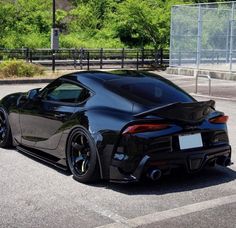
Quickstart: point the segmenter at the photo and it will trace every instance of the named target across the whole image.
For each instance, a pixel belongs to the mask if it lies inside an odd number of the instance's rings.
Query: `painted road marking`
[[[201,211],[208,209],[215,208],[220,206],[229,204],[236,203],[236,194],[228,196],[219,198],[201,202],[184,206],[164,211],[154,213],[143,216],[138,217],[131,219],[121,221],[123,222],[118,222],[98,227],[101,228],[119,228],[117,227],[121,228],[136,227],[150,224],[177,217]]]

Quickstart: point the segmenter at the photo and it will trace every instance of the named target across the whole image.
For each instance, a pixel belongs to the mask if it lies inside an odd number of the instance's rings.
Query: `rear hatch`
[[[131,141],[135,141],[135,143],[138,147],[143,148],[142,150],[147,152],[147,154],[159,152],[168,152],[177,151],[185,149],[191,149],[200,147],[209,148],[213,146],[228,143],[228,138],[225,130],[222,126],[218,129],[210,123],[210,120],[224,115],[224,114],[214,110],[215,103],[212,99],[208,101],[198,102],[189,102],[185,103],[177,102],[134,114],[134,119],[130,122],[122,129],[121,134],[123,136],[128,136],[126,140]]]

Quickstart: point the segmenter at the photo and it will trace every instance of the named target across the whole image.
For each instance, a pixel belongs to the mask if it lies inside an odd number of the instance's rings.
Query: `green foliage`
[[[86,39],[86,37],[78,36],[78,34],[73,34],[73,33],[65,35],[61,35],[60,38],[60,42],[61,46],[66,47],[64,48],[69,48],[73,47],[74,48],[78,48],[78,49],[82,47],[85,48],[118,48],[123,47],[123,45],[118,38],[114,39],[109,38],[107,39],[106,40],[106,36],[102,36],[102,31],[101,33],[97,33],[96,36],[93,37],[89,39]]]
[[[93,14],[93,10],[91,6],[86,4],[87,5],[82,5],[70,11],[69,14],[73,19],[69,22],[69,30],[70,32],[74,32],[91,31],[92,33],[96,32],[94,31],[96,28],[96,22],[97,24],[96,18]]]
[[[45,41],[45,35],[50,37],[51,23],[51,16],[50,9],[51,3],[47,0],[19,0],[15,1],[0,1],[0,27],[1,31],[0,36],[0,47],[13,48],[18,48],[23,46],[36,47],[41,47],[50,43]]]
[[[167,2],[163,1],[149,0],[125,0],[118,8],[116,21],[118,36],[122,39],[120,40],[130,46],[144,46],[151,43],[154,47],[158,48],[163,47],[167,47],[169,40],[170,14],[170,6],[178,3],[182,3],[182,1],[174,1],[172,0]]]
[[[157,48],[162,47],[168,47],[169,43],[170,13],[172,5],[185,3],[200,2],[195,0],[116,0],[57,0],[56,23],[61,32],[60,41],[60,47],[76,48],[85,47],[93,48],[98,47],[110,48],[114,47],[153,47]],[[50,48],[50,37],[52,22],[52,1],[46,0],[0,0],[0,47],[9,48],[19,48],[23,47],[36,48]],[[67,10],[58,7],[61,5],[66,6]]]
[[[50,37],[45,34],[41,33],[29,33],[26,35],[22,35],[22,39],[21,42],[23,47],[37,48],[41,48],[48,47],[50,44]]]
[[[42,75],[44,71],[42,67],[38,65],[29,63],[24,62],[26,61],[20,60],[6,60],[8,61],[3,61],[0,65],[0,76],[5,78],[12,77],[32,77],[36,75]]]

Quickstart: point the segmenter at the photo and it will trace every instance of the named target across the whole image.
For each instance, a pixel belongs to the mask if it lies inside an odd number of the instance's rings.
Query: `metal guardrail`
[[[115,68],[123,68],[129,66],[136,67],[137,69],[145,67],[159,67],[164,65],[168,65],[169,61],[169,54],[168,50],[158,49],[160,50],[150,49],[124,49],[126,48],[118,49],[83,49],[85,48],[77,49],[61,49],[57,50],[45,49],[35,49],[24,48],[20,49],[0,49],[0,61],[6,59],[22,59],[26,61],[42,65],[48,67],[52,67],[53,72],[56,67],[73,67],[75,70],[78,66],[81,70],[82,69],[87,66],[87,69],[94,68],[94,69],[98,68],[102,69],[111,66]]]
[[[195,80],[196,78],[195,83],[195,92],[197,95],[198,91],[198,79],[199,77],[203,77],[208,79],[208,95],[211,95],[211,90],[212,82],[211,84],[212,79],[209,73],[207,74],[203,74],[199,73],[196,71],[194,72],[195,76]]]

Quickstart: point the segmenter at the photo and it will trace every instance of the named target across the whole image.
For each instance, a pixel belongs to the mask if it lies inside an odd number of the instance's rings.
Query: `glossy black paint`
[[[19,93],[8,95],[1,100],[0,105],[7,111],[15,146],[19,146],[24,152],[29,151],[39,157],[65,168],[67,167],[66,156],[67,141],[70,134],[76,127],[82,126],[89,131],[97,147],[101,177],[113,181],[125,182],[138,180],[151,169],[157,168],[167,173],[170,169],[183,166],[190,172],[198,171],[213,160],[224,157],[231,158],[231,151],[227,134],[227,126],[223,124],[211,124],[208,119],[224,114],[214,110],[214,101],[204,102],[198,102],[185,92],[169,81],[159,76],[144,72],[129,71],[97,72],[90,72],[71,73],[62,77],[51,83],[45,88],[41,90],[32,90],[27,93]],[[168,93],[160,101],[150,98],[150,103],[144,92],[142,100],[134,93],[126,93],[126,89],[132,91],[131,85],[148,85],[158,83],[164,87],[162,93]],[[48,95],[55,87],[63,83],[79,87],[82,91],[78,100],[71,102],[64,100],[55,100],[53,96]],[[178,141],[178,136],[184,134],[192,134],[200,132],[203,136],[203,148],[180,151]],[[141,123],[169,123],[169,128],[158,131],[154,131],[124,135],[121,134],[128,126]],[[153,88],[153,92],[161,97],[161,93]],[[199,165],[192,163],[199,161]],[[194,164],[198,168],[193,168]]]

